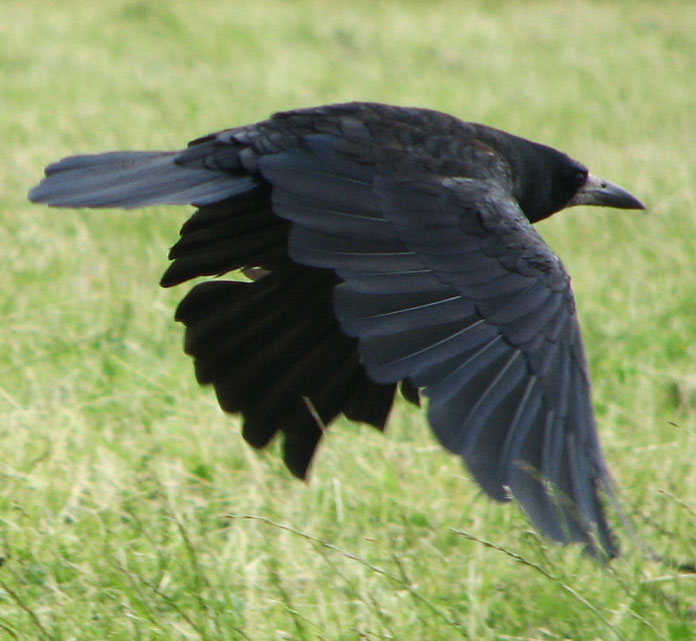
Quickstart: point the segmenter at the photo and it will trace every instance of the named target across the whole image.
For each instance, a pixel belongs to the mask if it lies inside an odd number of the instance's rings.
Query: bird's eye
[[[576,188],[580,188],[586,182],[587,176],[587,172],[585,172],[579,171],[575,173],[573,180],[574,180],[574,184]]]

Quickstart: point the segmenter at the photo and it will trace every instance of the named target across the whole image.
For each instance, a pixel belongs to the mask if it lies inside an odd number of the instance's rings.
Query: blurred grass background
[[[574,281],[594,384],[595,402],[605,454],[643,542],[682,561],[696,557],[696,437],[696,193],[696,5],[692,2],[526,1],[522,2],[250,0],[77,1],[4,0],[0,6],[0,139],[3,147],[0,177],[0,314],[3,329],[0,344],[0,638],[68,640],[367,639],[694,639],[696,577],[647,560],[623,530],[625,556],[603,569],[578,554],[538,539],[516,507],[495,505],[483,498],[457,461],[436,447],[422,413],[398,403],[386,435],[340,420],[325,440],[308,485],[290,479],[274,449],[260,455],[243,444],[236,419],[221,415],[211,390],[197,387],[172,314],[187,286],[164,291],[156,285],[187,208],[155,208],[135,212],[50,210],[28,204],[24,197],[47,163],[72,153],[122,149],[176,148],[200,134],[265,118],[275,110],[357,99],[436,108],[556,146],[642,198],[649,215],[594,209],[572,209],[540,225],[540,231],[563,259]]]

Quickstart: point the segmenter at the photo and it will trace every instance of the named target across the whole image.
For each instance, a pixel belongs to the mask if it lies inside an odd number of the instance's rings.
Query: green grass
[[[696,88],[694,77],[696,6],[692,1],[567,2],[281,1],[194,2],[4,0],[0,9],[0,141],[0,247],[2,340],[0,344],[0,638],[25,640],[412,639],[647,639],[679,641],[696,637],[696,577],[646,559],[623,530],[624,556],[602,569],[573,549],[541,541],[515,506],[494,505],[482,496],[456,460],[437,447],[422,414],[399,402],[386,435],[339,420],[325,440],[308,485],[290,479],[275,449],[259,455],[243,444],[236,419],[221,415],[211,390],[197,387],[172,314],[187,286],[165,291],[156,285],[187,208],[156,208],[136,212],[47,210],[24,200],[45,164],[66,154],[120,148],[173,148],[207,132],[260,119],[276,110],[355,98],[433,107],[549,143],[585,162],[594,172],[627,187],[649,205],[649,214],[573,209],[539,226],[573,276],[594,384],[595,403],[605,454],[642,541],[658,551],[686,561],[696,557],[696,268]]]

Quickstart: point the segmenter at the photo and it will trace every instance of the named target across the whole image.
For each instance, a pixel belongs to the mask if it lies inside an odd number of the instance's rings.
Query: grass
[[[641,540],[657,551],[685,561],[694,559],[696,515],[696,269],[696,142],[693,52],[696,47],[696,5],[690,2],[360,2],[242,0],[234,3],[4,0],[0,28],[3,163],[0,178],[1,315],[0,380],[0,638],[53,640],[384,639],[655,639],[677,641],[694,638],[696,576],[646,558],[623,530],[624,555],[607,568],[538,538],[516,507],[495,505],[482,497],[458,462],[437,447],[420,412],[398,403],[387,436],[340,420],[327,437],[307,485],[290,480],[275,449],[259,454],[243,444],[236,419],[221,415],[210,389],[198,389],[171,313],[186,287],[163,291],[156,286],[186,208],[153,208],[142,212],[49,210],[26,203],[25,196],[46,163],[70,153],[120,148],[173,148],[209,131],[261,119],[275,110],[356,98],[433,107],[552,144],[634,192],[649,205],[649,214],[573,209],[539,226],[573,276],[594,383],[595,402],[605,453]]]

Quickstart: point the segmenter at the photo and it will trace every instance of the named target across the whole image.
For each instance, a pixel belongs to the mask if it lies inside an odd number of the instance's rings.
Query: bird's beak
[[[588,173],[585,183],[577,192],[573,198],[569,201],[568,206],[585,205],[603,206],[626,209],[645,209],[645,206],[635,197],[627,191],[620,187],[612,183]]]

